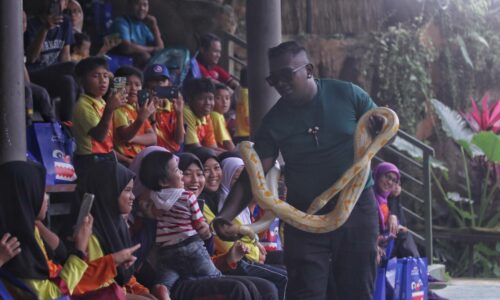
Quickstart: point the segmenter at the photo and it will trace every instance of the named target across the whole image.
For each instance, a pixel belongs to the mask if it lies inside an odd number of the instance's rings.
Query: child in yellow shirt
[[[229,151],[233,151],[235,147],[231,137],[229,133],[224,115],[229,111],[231,103],[231,93],[230,89],[226,86],[221,84],[216,84],[215,87],[214,102],[214,106],[213,110],[210,114],[213,124],[214,132],[216,141],[218,147]]]

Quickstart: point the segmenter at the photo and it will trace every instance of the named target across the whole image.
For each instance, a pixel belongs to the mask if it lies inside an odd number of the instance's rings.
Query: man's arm
[[[235,232],[231,222],[228,220],[233,220],[250,202],[252,199],[252,194],[250,182],[247,171],[245,169],[239,178],[231,189],[231,190],[222,209],[217,217],[213,220],[213,227],[220,238],[224,240],[236,240],[240,238],[237,232]],[[274,166],[274,158],[267,158],[262,160],[263,171],[266,173]]]
[[[159,29],[156,17],[155,17],[151,15],[147,15],[144,21],[152,31],[153,32],[156,49],[162,49],[164,48],[164,44],[161,35],[160,29]]]
[[[34,39],[28,47],[26,54],[28,64],[29,63],[34,63],[39,59],[43,45],[44,40],[45,41],[48,31],[52,28],[59,25],[63,22],[63,16],[44,16],[42,22],[41,28],[39,30],[36,34]]]
[[[70,61],[71,57],[70,52],[70,45],[65,45],[62,50],[60,54],[60,62],[65,62]]]

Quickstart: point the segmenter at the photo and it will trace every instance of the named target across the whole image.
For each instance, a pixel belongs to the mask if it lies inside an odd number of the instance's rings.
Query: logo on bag
[[[424,300],[424,286],[422,281],[420,277],[420,271],[418,267],[419,266],[414,266],[411,271],[411,299],[414,300]]]
[[[55,149],[52,153],[53,158],[61,161],[54,160],[54,164],[55,176],[56,180],[71,182],[75,181],[77,178],[76,173],[72,164],[71,163],[71,159],[69,155],[65,155],[61,150]]]

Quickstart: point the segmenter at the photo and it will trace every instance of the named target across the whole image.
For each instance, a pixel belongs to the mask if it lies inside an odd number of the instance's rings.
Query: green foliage
[[[361,59],[361,72],[369,78],[373,78],[373,83],[377,90],[372,96],[379,105],[389,105],[397,112],[400,117],[402,129],[413,134],[422,111],[422,103],[431,96],[431,81],[429,67],[430,63],[433,59],[433,51],[421,43],[418,29],[413,26],[405,26],[401,25],[396,27],[389,27],[387,31],[372,33],[367,42],[368,46]]]
[[[489,160],[496,163],[500,163],[500,136],[497,135],[490,131],[486,132],[481,132],[473,136],[472,142],[480,148],[484,153]]]
[[[440,29],[441,35],[445,38],[442,51],[444,55],[440,60],[443,80],[440,84],[442,91],[439,97],[455,109],[464,109],[467,105],[467,96],[481,94],[486,90],[498,84],[498,79],[500,75],[500,36],[490,22],[489,11],[492,0],[461,0],[459,1],[450,1],[449,7],[445,10],[437,8],[429,12],[429,17],[433,19]]]

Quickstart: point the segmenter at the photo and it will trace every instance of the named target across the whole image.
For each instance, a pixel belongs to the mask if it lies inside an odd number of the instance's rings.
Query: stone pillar
[[[0,3],[0,64],[1,68],[0,75],[0,164],[8,161],[19,160],[26,160],[26,137],[25,114],[24,84],[23,71],[23,42],[22,19],[22,1],[2,1]]]
[[[269,74],[269,70],[267,54],[268,49],[278,45],[281,41],[281,4],[280,0],[249,0],[246,4],[248,69],[249,99],[250,121],[251,131],[252,137],[260,125],[261,121],[264,116],[276,102],[279,97],[278,93],[266,83],[265,79]]]

